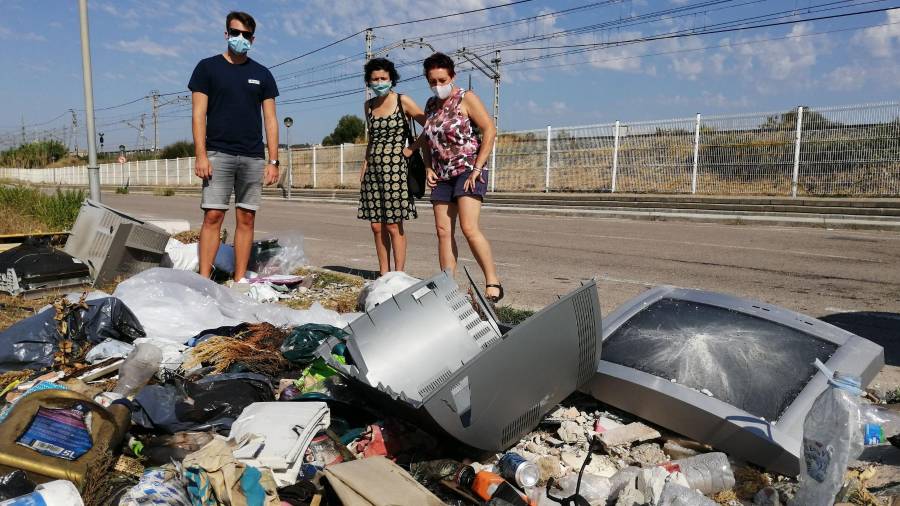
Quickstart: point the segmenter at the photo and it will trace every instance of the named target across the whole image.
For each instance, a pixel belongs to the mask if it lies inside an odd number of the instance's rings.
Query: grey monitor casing
[[[354,365],[345,366],[332,359],[330,351],[337,341],[329,339],[319,350],[319,354],[343,374],[392,398],[394,403],[402,403],[396,413],[414,412],[467,446],[478,450],[498,451],[507,448],[536,427],[544,415],[593,376],[600,356],[601,322],[596,283],[589,281],[502,335],[495,317],[478,289],[471,286],[478,311],[463,297],[449,273],[442,273],[413,286],[378,306],[349,325],[351,336],[347,341],[348,351]]]
[[[160,228],[92,200],[86,200],[83,204],[64,248],[65,252],[85,262],[89,266],[95,286],[114,281],[118,276],[127,276],[150,268],[159,266],[165,253],[165,247],[169,239],[169,234]]]
[[[595,377],[581,389],[602,401],[666,428],[727,452],[738,458],[761,466],[769,470],[792,476],[799,473],[804,420],[815,399],[826,389],[827,380],[822,374],[815,374],[777,419],[771,422],[747,412],[733,405],[667,379],[629,367],[601,360]],[[864,384],[868,384],[884,365],[883,349],[874,343],[822,321],[781,307],[719,293],[665,286],[652,289],[625,303],[604,319],[604,340],[642,310],[662,299],[674,299],[719,307],[767,320],[799,331],[836,345],[836,351],[825,363],[830,369],[860,376]]]

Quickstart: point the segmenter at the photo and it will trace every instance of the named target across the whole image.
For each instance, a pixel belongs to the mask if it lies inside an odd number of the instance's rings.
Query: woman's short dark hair
[[[423,71],[426,75],[430,70],[439,68],[446,69],[451,78],[455,76],[454,62],[450,57],[445,54],[440,52],[436,52],[424,60],[423,65]]]
[[[392,86],[396,86],[400,77],[394,65],[390,60],[383,58],[374,58],[367,62],[364,67],[364,78],[367,83],[369,82],[372,73],[379,70],[387,72],[392,82]]]
[[[249,14],[245,12],[239,11],[232,11],[227,14],[226,20],[226,31],[230,26],[230,22],[233,20],[237,20],[242,23],[245,27],[249,28],[249,32],[255,33],[256,27],[256,23],[253,17]]]

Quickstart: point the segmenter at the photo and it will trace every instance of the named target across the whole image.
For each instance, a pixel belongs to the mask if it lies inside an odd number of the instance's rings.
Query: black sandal
[[[504,290],[501,284],[485,284],[486,288],[498,288],[500,292],[498,296],[494,297],[489,296],[485,295],[485,298],[491,303],[495,304],[504,298]]]

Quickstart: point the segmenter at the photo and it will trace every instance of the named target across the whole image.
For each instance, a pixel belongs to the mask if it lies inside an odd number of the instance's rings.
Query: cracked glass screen
[[[837,345],[771,321],[720,307],[680,300],[665,298],[650,305],[623,324],[603,344],[602,360],[633,368],[686,386],[731,404],[751,414],[773,421],[785,410],[815,373],[814,361],[817,357],[825,363],[835,351]]]

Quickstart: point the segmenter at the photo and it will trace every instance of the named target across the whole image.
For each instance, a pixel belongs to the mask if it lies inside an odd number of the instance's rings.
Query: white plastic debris
[[[123,301],[136,316],[143,326],[148,338],[183,343],[205,330],[247,322],[252,323],[267,322],[277,326],[295,326],[311,323],[323,324],[343,328],[348,321],[341,315],[316,304],[307,310],[296,310],[277,304],[265,304],[259,303],[226,287],[219,285],[194,273],[163,268],[153,268],[134,276],[118,285],[114,295]]]
[[[111,358],[124,358],[133,350],[134,346],[124,342],[108,338],[99,344],[95,346],[86,354],[85,359],[87,363],[92,364],[98,363]]]
[[[183,270],[195,272],[199,271],[199,265],[198,244],[194,243],[185,244],[171,237],[167,243],[165,249],[166,253],[161,264],[164,267],[168,267],[179,270]]]
[[[184,360],[183,354],[188,347],[182,344],[163,339],[155,338],[139,338],[134,341],[134,347],[144,343],[148,343],[154,345],[162,351],[162,359],[160,363],[160,372],[177,370],[181,365]]]
[[[261,303],[276,302],[279,300],[279,292],[274,289],[271,285],[264,283],[253,283],[250,287],[246,294],[247,296],[256,301]]]
[[[330,424],[329,408],[324,402],[260,402],[251,404],[243,410],[232,426],[229,437],[240,445],[232,452],[236,460],[248,465],[270,469],[278,486],[283,487],[296,483],[306,451],[317,433],[328,428]]]
[[[359,298],[360,304],[368,312],[378,305],[403,291],[421,281],[401,271],[392,271],[379,278],[366,286],[362,291]]]

